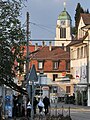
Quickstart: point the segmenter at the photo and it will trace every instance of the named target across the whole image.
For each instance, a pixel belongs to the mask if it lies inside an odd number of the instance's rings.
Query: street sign
[[[35,65],[32,65],[32,67],[28,75],[27,80],[27,91],[30,99],[32,95],[32,84],[33,82],[37,82],[38,81],[38,77],[36,72]]]
[[[38,81],[38,77],[36,72],[35,65],[33,64],[28,77],[28,81],[32,81],[37,82]]]

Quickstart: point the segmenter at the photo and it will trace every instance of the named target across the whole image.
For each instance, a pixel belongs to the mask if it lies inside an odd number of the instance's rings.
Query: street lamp
[[[39,80],[40,92],[40,100],[42,96],[42,93],[41,95],[42,92],[42,85],[41,87],[42,83],[41,78],[43,76],[43,72],[40,72],[39,76]]]
[[[33,107],[33,102],[35,93],[34,80],[30,81],[29,79],[28,84],[29,82],[29,88],[30,92],[29,95],[29,99],[31,102],[31,107],[32,105],[31,110],[31,120],[33,120],[33,114],[34,116]]]

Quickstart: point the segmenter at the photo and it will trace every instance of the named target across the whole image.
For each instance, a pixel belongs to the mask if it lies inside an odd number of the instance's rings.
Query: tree
[[[76,11],[75,17],[75,21],[76,33],[77,35],[79,21],[80,17],[80,13],[84,13],[84,11],[80,4],[81,3],[78,3],[75,11]]]
[[[89,9],[88,10],[87,8],[86,13],[89,14]]]
[[[19,19],[20,11],[22,3],[22,1],[20,0],[16,1],[18,0],[1,0],[0,3],[0,81],[2,84],[6,84],[7,85],[10,87],[12,87],[12,85],[16,86],[13,81],[13,79],[15,76],[15,68],[14,70],[15,63],[15,59],[17,62],[18,58],[21,59],[21,54],[23,54],[21,51],[20,53],[21,47],[23,40],[25,40],[25,32],[23,28],[21,27],[21,23]]]
[[[76,27],[74,26],[72,26],[72,39],[75,38],[76,32]]]

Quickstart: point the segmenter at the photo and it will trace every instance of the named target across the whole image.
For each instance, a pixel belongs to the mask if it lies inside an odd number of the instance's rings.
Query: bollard
[[[70,105],[69,107],[69,118],[70,116]]]
[[[57,104],[55,107],[55,116],[57,116]]]
[[[63,115],[63,105],[62,107],[62,117]]]

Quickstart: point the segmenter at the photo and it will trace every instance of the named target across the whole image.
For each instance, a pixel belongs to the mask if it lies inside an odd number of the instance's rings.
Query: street
[[[90,107],[85,106],[81,106],[70,104],[59,103],[57,104],[52,104],[51,107],[51,114],[55,114],[53,115],[58,114],[63,114],[65,116],[70,115],[72,119],[73,120],[90,120]]]
[[[50,111],[49,111],[51,115],[55,115],[55,116],[60,114],[64,114],[62,115],[65,116],[70,115],[71,119],[74,120],[90,120],[90,107],[84,106],[75,105],[71,104],[59,103],[56,104],[56,103],[52,104],[51,105]],[[37,113],[39,113],[38,108],[37,109]],[[20,120],[20,118],[15,119],[18,120]],[[44,120],[45,116],[45,114],[43,117]],[[12,120],[14,119],[9,119]]]
[[[90,120],[90,112],[88,111],[71,111],[71,116],[72,120]]]

